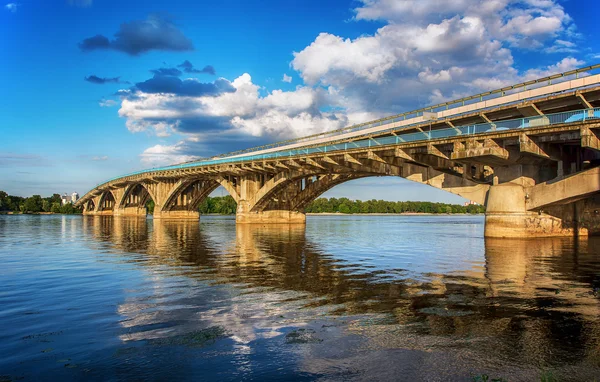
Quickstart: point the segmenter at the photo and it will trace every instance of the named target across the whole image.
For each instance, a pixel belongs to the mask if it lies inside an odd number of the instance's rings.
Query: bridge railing
[[[270,159],[286,159],[292,157],[317,153],[331,153],[359,148],[364,148],[437,139],[448,138],[459,136],[467,136],[511,130],[555,125],[559,124],[583,122],[596,119],[600,121],[600,108],[586,109],[500,121],[489,123],[458,126],[451,128],[370,138],[349,142],[336,143],[332,144],[266,153],[233,158],[225,158],[208,160],[200,162],[187,163],[139,171],[110,179],[99,186],[124,177],[159,171],[184,169],[201,166],[245,162]],[[389,129],[390,133],[395,129]]]
[[[555,84],[589,75],[591,72],[597,72],[600,68],[600,64],[595,64],[587,67],[575,69],[567,72],[559,73],[545,77],[489,91],[474,95],[403,113],[338,129],[303,137],[278,142],[222,154],[214,157],[214,159],[230,156],[238,155],[283,146],[295,143],[301,143],[367,129],[375,127],[398,122],[417,117],[422,116],[427,112],[436,112],[455,108],[471,104],[471,103],[485,101],[522,91],[529,90],[548,85]],[[198,163],[204,160],[193,160],[185,163]],[[412,126],[414,124],[403,126],[405,127]]]

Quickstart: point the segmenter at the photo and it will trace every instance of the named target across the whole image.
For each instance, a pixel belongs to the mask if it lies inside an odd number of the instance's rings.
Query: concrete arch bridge
[[[336,185],[355,179],[376,176],[398,176],[450,192],[486,206],[486,237],[558,236],[600,234],[600,139],[600,74],[594,74],[600,64],[418,110],[331,132],[255,148],[198,161],[137,172],[112,179],[92,189],[77,202],[87,215],[146,216],[146,201],[150,198],[155,202],[154,219],[199,219],[198,206],[216,187],[223,186],[237,202],[237,223],[305,223],[304,209],[308,203]]]

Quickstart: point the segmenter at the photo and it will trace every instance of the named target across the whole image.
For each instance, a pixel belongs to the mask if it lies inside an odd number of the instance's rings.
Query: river
[[[199,222],[76,216],[19,216],[0,216],[0,380],[158,380],[279,381],[283,380],[358,381],[468,381],[501,378],[507,381],[557,380],[574,381],[600,380],[600,239],[483,240],[483,216],[308,216],[306,226],[236,225],[233,217],[203,216]]]

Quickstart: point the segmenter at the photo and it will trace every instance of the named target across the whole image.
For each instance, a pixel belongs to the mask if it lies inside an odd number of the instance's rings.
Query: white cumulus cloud
[[[142,156],[143,163],[174,162],[227,150],[233,141],[247,147],[256,142],[274,141],[317,133],[461,97],[585,65],[585,61],[571,55],[577,52],[579,43],[574,22],[557,0],[455,0],[440,6],[439,0],[361,0],[355,11],[355,19],[378,22],[384,24],[371,33],[352,38],[325,32],[318,34],[310,44],[294,53],[290,66],[304,82],[293,90],[263,89],[252,81],[250,74],[245,73],[230,82],[235,91],[214,96],[187,96],[165,93],[145,93],[139,90],[123,94],[119,115],[126,119],[126,127],[133,132],[150,132],[160,137],[175,136],[182,138],[177,143],[156,145],[146,150]],[[532,50],[544,54],[567,54],[556,59],[554,64],[543,66],[515,63],[514,52]],[[291,83],[293,77],[283,73],[282,82]],[[220,146],[209,144],[217,141]]]

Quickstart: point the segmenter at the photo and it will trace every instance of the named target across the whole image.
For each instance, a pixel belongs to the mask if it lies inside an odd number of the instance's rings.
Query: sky
[[[571,69],[600,62],[600,43],[595,0],[396,0],[214,1],[5,0],[0,9],[0,150],[0,189],[15,195],[85,192],[106,180],[130,172],[199,158],[287,139],[327,131]],[[324,195],[354,199],[421,200],[461,202],[462,198],[399,178],[366,178],[339,185]]]

